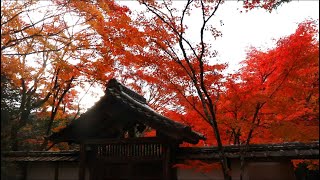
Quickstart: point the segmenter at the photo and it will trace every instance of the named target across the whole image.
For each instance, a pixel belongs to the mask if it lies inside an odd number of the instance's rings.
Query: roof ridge
[[[119,82],[114,78],[113,78],[109,80],[107,84],[107,91],[109,88],[114,89],[115,89],[124,93],[130,96],[130,97],[143,104],[147,104],[146,99],[141,95],[130,89]]]

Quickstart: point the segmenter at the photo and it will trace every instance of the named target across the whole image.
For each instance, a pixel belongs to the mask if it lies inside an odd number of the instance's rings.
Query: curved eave
[[[148,106],[145,99],[141,96],[117,82],[116,80],[110,80],[105,93],[106,93],[96,104],[74,121],[73,121],[65,128],[60,131],[49,136],[48,139],[56,143],[61,142],[74,142],[78,143],[85,139],[95,138],[99,138],[100,132],[107,132],[105,129],[101,130],[101,122],[110,123],[105,121],[106,119],[114,121],[113,120],[125,119],[129,122],[122,122],[125,123],[130,123],[130,121],[136,121],[151,127],[152,128],[171,138],[180,142],[184,141],[193,144],[197,144],[201,140],[206,140],[205,136],[192,130],[190,126],[187,126],[172,120],[158,113]],[[110,135],[104,133],[103,137],[100,138],[105,138]],[[116,107],[113,106],[116,101]]]
[[[196,144],[201,140],[206,140],[206,137],[200,133],[193,131],[190,126],[187,126],[170,119],[158,113],[151,108],[146,104],[143,104],[138,102],[132,98],[127,94],[121,91],[118,91],[108,87],[107,92],[118,100],[120,101],[130,108],[138,113],[143,117],[147,117],[138,119],[137,120],[149,126],[154,129],[161,131],[165,134],[175,139],[184,141],[192,144]]]

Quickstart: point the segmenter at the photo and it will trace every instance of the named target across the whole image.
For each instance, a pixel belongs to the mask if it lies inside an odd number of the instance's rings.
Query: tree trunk
[[[224,177],[224,180],[232,180],[232,178],[230,174],[230,167],[228,166],[228,162],[227,157],[226,157],[224,152],[223,147],[221,140],[219,131],[217,121],[216,123],[215,117],[211,124],[212,127],[214,131],[216,138],[218,146],[218,148],[220,155],[220,162],[221,164]],[[216,114],[211,113],[214,115]],[[213,112],[212,110],[211,112]]]
[[[18,151],[18,141],[17,136],[18,132],[17,125],[13,125],[11,129],[10,137],[11,149],[13,151]]]
[[[49,122],[46,132],[46,134],[44,135],[48,136],[50,135],[53,123],[53,122],[58,111],[61,103],[65,96],[67,92],[71,89],[71,85],[74,79],[74,76],[72,76],[70,80],[68,82],[67,86],[62,92],[62,93],[59,98],[60,87],[57,89],[53,96],[54,100],[52,106],[52,108]],[[48,140],[49,139],[45,138],[43,143],[42,144],[40,148],[40,150],[47,150],[46,148],[48,144]],[[55,105],[56,100],[57,100],[57,104]],[[55,84],[57,84],[56,82]]]

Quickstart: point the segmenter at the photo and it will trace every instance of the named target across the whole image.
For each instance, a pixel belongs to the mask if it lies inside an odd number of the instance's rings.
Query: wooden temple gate
[[[52,134],[48,139],[54,143],[65,142],[80,144],[80,161],[79,180],[85,180],[86,176],[85,173],[88,168],[90,180],[141,180],[145,179],[152,180],[172,180],[176,179],[175,169],[172,167],[173,155],[178,145],[184,142],[196,144],[201,140],[207,139],[201,134],[192,130],[190,126],[185,125],[168,118],[158,113],[150,107],[149,107],[145,98],[121,84],[112,78],[107,84],[105,94],[98,102],[66,127],[58,132]],[[147,127],[156,131],[156,137],[141,137]]]
[[[175,170],[172,166],[172,160],[173,146],[166,141],[157,137],[151,137],[147,138],[137,138],[119,139],[93,140],[87,141],[81,144],[79,180],[85,180],[85,169],[88,168],[90,180],[170,180],[176,179],[176,175]]]
[[[180,123],[166,117],[158,113],[150,107],[149,107],[145,98],[121,84],[112,78],[107,84],[105,94],[98,102],[86,112],[63,129],[46,138],[54,143],[64,142],[80,144],[79,180],[99,180],[177,180],[177,173],[173,165],[176,161],[187,159],[208,160],[219,159],[220,155],[218,149],[212,148],[178,148],[181,143],[197,144],[201,140],[206,140],[205,136],[191,129],[191,127]],[[251,151],[249,156],[244,158],[261,158],[270,160],[270,156],[277,159],[299,153],[298,149],[283,152],[290,147],[277,146],[271,147],[267,146],[270,152],[265,150],[260,144],[258,147],[250,146]],[[225,151],[228,158],[239,159],[240,150],[239,147],[225,147]],[[156,137],[141,137],[147,127],[156,131]],[[58,179],[58,167],[55,170],[55,179]],[[89,176],[85,173],[89,169]],[[319,147],[318,143],[315,147]],[[319,157],[319,154],[314,153]],[[280,152],[274,152],[280,150]]]

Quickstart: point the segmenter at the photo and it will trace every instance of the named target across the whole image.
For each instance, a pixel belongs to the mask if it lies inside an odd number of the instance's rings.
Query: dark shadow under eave
[[[141,125],[148,126],[156,130],[161,134],[177,141],[186,142],[193,144],[197,144],[201,140],[207,139],[202,134],[192,131],[190,127],[174,121],[166,117],[159,114],[150,108],[143,97],[119,83],[114,79],[112,79],[108,82],[105,94],[96,104],[78,118],[72,122],[65,128],[58,132],[54,133],[47,138],[54,143],[62,142],[79,143],[83,141],[93,139],[116,138],[121,138],[125,132],[136,126]]]

